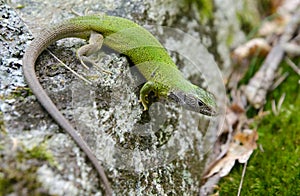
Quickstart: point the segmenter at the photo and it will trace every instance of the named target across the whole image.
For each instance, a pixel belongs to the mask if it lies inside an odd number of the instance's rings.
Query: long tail
[[[61,39],[65,37],[83,37],[82,35],[88,32],[80,32],[80,29],[77,29],[78,32],[74,31],[74,29],[71,25],[63,24],[45,30],[36,38],[35,38],[27,49],[23,58],[23,69],[24,75],[28,85],[41,104],[57,123],[74,139],[77,144],[88,157],[96,169],[105,187],[107,195],[112,195],[112,190],[103,168],[83,139],[78,135],[76,131],[67,119],[63,116],[49,97],[41,85],[35,73],[35,63],[37,59],[40,54],[48,45],[57,40]]]

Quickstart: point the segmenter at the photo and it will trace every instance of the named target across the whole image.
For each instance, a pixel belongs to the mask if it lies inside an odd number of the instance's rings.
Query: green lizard
[[[178,103],[187,109],[201,113],[205,115],[212,116],[216,114],[216,105],[214,96],[210,93],[186,80],[163,47],[151,33],[130,20],[114,16],[100,15],[94,15],[92,16],[83,16],[74,18],[48,28],[42,31],[30,44],[25,53],[23,60],[23,69],[25,78],[32,91],[42,105],[53,118],[75,141],[78,145],[86,154],[96,169],[100,176],[105,187],[107,195],[112,195],[112,190],[103,169],[87,145],[68,121],[59,111],[43,89],[39,82],[35,73],[35,62],[40,54],[45,49],[52,43],[60,39],[70,37],[76,37],[84,39],[89,39],[89,44],[82,47],[77,51],[77,55],[83,65],[89,64],[87,56],[101,48],[102,43],[113,49],[127,56],[147,81],[140,90],[140,99],[145,111],[148,107],[148,94],[153,91],[157,97],[169,99]]]

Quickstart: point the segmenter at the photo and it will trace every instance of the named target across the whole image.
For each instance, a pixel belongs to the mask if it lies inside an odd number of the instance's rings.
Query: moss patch
[[[3,135],[6,134],[5,125],[4,126],[3,114],[1,110],[0,113],[0,138],[3,133]]]
[[[213,12],[214,6],[213,1],[201,0],[185,0],[185,4],[189,6],[194,5],[195,5],[198,11],[197,13],[199,13],[199,18],[201,23],[205,23],[213,18]]]
[[[271,111],[271,100],[275,99],[277,103],[282,94],[285,93],[286,97],[281,110],[277,116],[272,113],[260,119],[256,119],[253,126],[257,127],[259,134],[259,139],[258,143],[262,148],[255,151],[249,161],[243,184],[241,195],[297,195],[300,191],[300,134],[300,101],[299,76],[284,63],[281,66],[281,71],[290,73],[289,77],[274,91],[269,94],[267,103],[265,107],[265,111]],[[243,167],[242,165],[237,165],[228,176],[223,178],[220,182],[220,195],[237,195]],[[299,59],[294,60],[298,65]]]
[[[29,150],[26,150],[26,155],[28,155],[28,158],[42,160],[46,160],[52,165],[54,165],[54,159],[51,153],[48,152],[46,148],[45,144],[43,144],[39,146],[35,146],[33,149]]]
[[[257,8],[257,4],[260,3],[252,0],[244,0],[242,4],[242,8],[238,9],[237,12],[237,17],[240,22],[241,28],[247,35],[248,33],[248,38],[252,37],[257,31],[260,24],[261,23],[259,10]]]
[[[13,193],[17,195],[48,195],[46,190],[43,189],[40,182],[37,179],[36,173],[39,167],[48,162],[53,163],[53,159],[52,155],[47,152],[45,147],[42,145],[29,150],[22,147],[18,146],[16,151],[13,151],[9,148],[5,148],[1,149],[0,154],[1,159],[0,168],[0,195],[7,195]]]

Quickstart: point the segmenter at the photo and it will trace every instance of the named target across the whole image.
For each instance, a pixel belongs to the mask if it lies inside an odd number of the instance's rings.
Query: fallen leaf
[[[243,59],[248,58],[254,56],[266,56],[270,50],[271,48],[267,41],[265,39],[261,38],[255,38],[250,40],[244,44],[238,47],[234,50],[232,54],[232,58],[237,62],[241,62]]]
[[[219,160],[214,164],[209,168],[211,168],[203,178],[208,178],[213,175],[218,173],[220,177],[224,177],[224,176],[228,175],[234,165],[236,160],[238,160],[240,164],[241,163],[245,163],[249,158],[253,152],[253,150],[257,148],[256,140],[258,139],[258,135],[256,131],[250,129],[246,129],[241,132],[238,132],[234,137],[225,156]]]

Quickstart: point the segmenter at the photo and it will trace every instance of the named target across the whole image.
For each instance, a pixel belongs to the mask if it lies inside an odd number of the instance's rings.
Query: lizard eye
[[[204,105],[202,101],[198,101],[198,106],[202,107]]]

